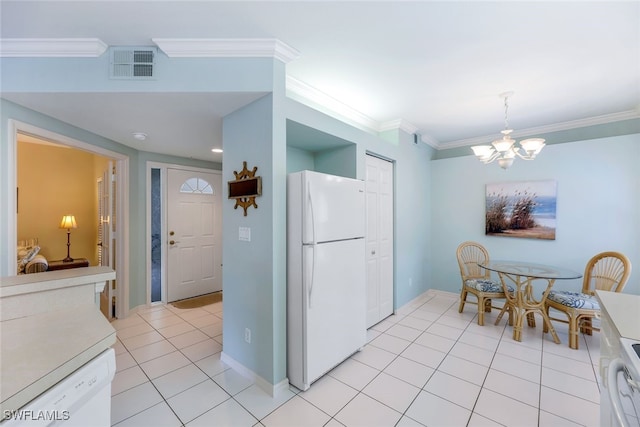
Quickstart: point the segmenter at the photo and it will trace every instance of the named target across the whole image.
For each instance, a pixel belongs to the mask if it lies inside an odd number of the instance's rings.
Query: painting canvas
[[[486,184],[486,196],[485,229],[486,235],[555,240],[556,230],[556,216],[557,184],[555,180],[543,181],[510,182],[491,184]]]

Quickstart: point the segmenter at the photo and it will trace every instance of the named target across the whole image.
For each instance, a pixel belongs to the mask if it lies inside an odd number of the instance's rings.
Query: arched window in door
[[[186,180],[182,185],[180,189],[180,193],[199,194],[214,194],[213,187],[205,180],[197,177],[193,177]]]

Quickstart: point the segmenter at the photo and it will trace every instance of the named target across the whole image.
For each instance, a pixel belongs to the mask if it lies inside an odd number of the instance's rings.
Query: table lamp
[[[71,262],[74,260],[70,256],[70,228],[77,228],[77,224],[74,215],[64,215],[60,224],[59,229],[67,229],[67,256],[63,260],[63,262]]]

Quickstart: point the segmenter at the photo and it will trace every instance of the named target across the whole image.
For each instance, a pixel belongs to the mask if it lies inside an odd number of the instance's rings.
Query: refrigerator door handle
[[[307,183],[307,194],[310,210],[311,223],[312,239],[311,243],[316,245],[316,228],[314,212],[313,203],[313,199],[311,189],[311,184],[308,180]]]
[[[311,302],[312,294],[314,283],[315,269],[316,259],[316,254],[315,245],[304,245],[303,248],[305,254],[303,258],[303,261],[305,268],[302,270],[306,272],[306,276],[304,278],[304,292],[306,292],[306,304],[307,308],[311,308],[312,304]],[[308,253],[311,251],[311,254]]]

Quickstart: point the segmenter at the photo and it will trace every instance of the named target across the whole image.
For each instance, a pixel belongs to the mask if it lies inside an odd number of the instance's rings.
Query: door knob
[[[170,231],[169,234],[171,236],[172,236],[176,233],[174,231]]]
[[[174,245],[176,242],[174,240],[170,240],[169,243],[170,245]]]
[[[372,250],[371,254],[374,255],[375,255],[376,251],[375,253],[375,250]]]

